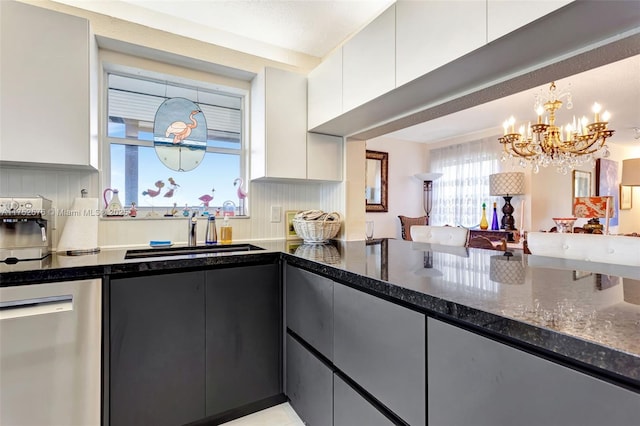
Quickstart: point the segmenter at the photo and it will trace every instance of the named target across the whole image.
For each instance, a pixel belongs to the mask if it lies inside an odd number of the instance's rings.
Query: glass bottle
[[[487,218],[486,215],[486,205],[484,202],[482,205],[482,215],[480,223],[480,229],[483,230],[487,230],[489,225],[488,224]]]
[[[230,224],[229,223],[228,217],[229,216],[225,215],[223,220],[223,224],[220,229],[220,243],[223,244],[230,244],[232,241],[232,228]]]
[[[498,220],[496,202],[494,202],[493,205],[493,216],[492,221],[491,230],[499,230],[499,224]]]

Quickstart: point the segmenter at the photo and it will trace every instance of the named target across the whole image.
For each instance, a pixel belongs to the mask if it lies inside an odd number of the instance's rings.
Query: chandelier
[[[530,164],[534,173],[538,173],[541,167],[555,166],[560,173],[565,174],[574,167],[587,163],[595,163],[594,155],[602,149],[601,156],[606,159],[609,155],[609,151],[605,143],[606,139],[612,136],[615,130],[606,129],[610,115],[606,110],[600,117],[602,107],[597,103],[593,104],[594,121],[590,124],[587,118],[583,117],[577,120],[574,115],[572,122],[559,127],[555,124],[556,120],[555,112],[563,106],[562,97],[567,99],[567,109],[572,109],[573,105],[570,92],[556,93],[556,85],[552,81],[548,93],[537,94],[534,109],[537,114],[537,122],[532,125],[530,121],[525,128],[524,124],[515,132],[515,120],[513,116],[503,123],[504,135],[498,139],[503,146],[502,160],[512,159],[517,160],[521,167],[525,167]],[[546,111],[547,116],[543,117]]]

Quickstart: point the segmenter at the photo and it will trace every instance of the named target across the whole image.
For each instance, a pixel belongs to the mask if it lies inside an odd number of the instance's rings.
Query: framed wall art
[[[293,226],[293,221],[294,217],[298,210],[287,210],[285,213],[285,239],[289,240],[292,239],[298,239],[301,238],[297,235]]]
[[[632,201],[633,187],[620,185],[620,193],[619,191],[620,199],[620,210],[628,210],[632,208]]]

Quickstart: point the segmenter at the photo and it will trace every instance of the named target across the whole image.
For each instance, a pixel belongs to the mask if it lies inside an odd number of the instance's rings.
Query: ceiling
[[[57,2],[118,18],[251,54],[258,54],[256,49],[263,49],[269,45],[320,58],[325,56],[371,21],[396,0],[54,0]]]
[[[617,130],[610,142],[615,143],[640,145],[640,129],[640,114],[640,55],[628,58],[556,81],[557,93],[567,90],[572,94],[573,109],[566,111],[566,103],[556,115],[556,124],[563,125],[584,116],[593,122],[593,114],[591,108],[594,102],[600,103],[604,109],[610,112],[609,128]],[[535,95],[548,91],[549,85],[544,85],[442,117],[388,134],[383,137],[435,144],[445,144],[454,137],[457,141],[466,138],[470,139],[487,136],[494,136],[503,132],[502,123],[512,115],[520,125],[537,119],[534,109]]]
[[[58,2],[248,53],[263,56],[271,47],[322,58],[367,24],[396,0],[171,0],[54,0]],[[594,101],[601,103],[612,115],[609,127],[617,131],[611,141],[627,144],[640,144],[635,137],[640,135],[634,128],[640,128],[640,55],[557,81],[558,89],[568,88],[572,92],[574,107],[572,111],[558,112],[558,124],[564,124],[576,117],[591,116],[590,108]],[[454,137],[458,142],[465,137],[492,136],[502,132],[501,123],[512,114],[520,123],[535,119],[533,108],[535,94],[548,87],[543,86],[397,131],[383,136],[395,139],[444,145]]]

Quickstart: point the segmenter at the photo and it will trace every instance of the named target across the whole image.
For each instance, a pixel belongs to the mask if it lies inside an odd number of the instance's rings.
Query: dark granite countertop
[[[508,257],[499,251],[446,247],[396,240],[382,240],[367,244],[363,241],[334,242],[333,247],[298,249],[294,255],[285,255],[288,262],[349,285],[423,311],[433,317],[454,323],[498,339],[622,382],[640,392],[640,268],[625,266],[548,258],[524,254],[520,251],[512,251]]]
[[[426,313],[435,318],[451,322],[474,331],[604,376],[640,392],[640,268],[547,258],[514,252],[512,256],[489,250],[439,247],[399,240],[376,240],[368,243],[364,241],[336,241],[326,245],[308,245],[293,241],[250,241],[267,250],[224,254],[205,254],[124,260],[125,250],[106,250],[94,255],[71,257],[53,254],[45,260],[11,265],[0,264],[0,285],[5,286],[158,271],[214,267],[222,265],[258,262],[283,256],[289,263]]]

